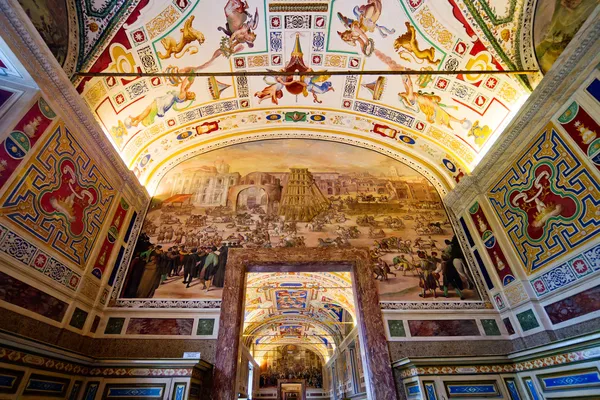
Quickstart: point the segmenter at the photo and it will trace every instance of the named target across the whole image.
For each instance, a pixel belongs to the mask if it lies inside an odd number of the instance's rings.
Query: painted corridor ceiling
[[[87,72],[196,72],[297,71],[294,77],[259,76],[157,77],[131,78],[101,77],[73,79],[78,90],[123,159],[152,194],[166,172],[190,157],[230,144],[253,140],[299,137],[338,141],[372,149],[408,164],[429,179],[443,196],[461,177],[471,171],[505,125],[522,104],[541,75],[518,76],[482,74],[473,75],[349,76],[310,75],[314,71],[493,70],[538,69],[532,41],[534,0],[348,0],[342,1],[230,0],[218,2],[197,0],[147,0],[121,1],[68,0],[62,7],[48,5],[71,31],[67,45],[56,34],[47,41],[69,74],[76,70]],[[73,29],[72,15],[77,15],[79,29]],[[40,7],[28,14],[35,20]],[[31,0],[20,0],[27,10]]]
[[[351,278],[349,272],[331,273],[250,273],[247,278],[244,326],[244,342],[249,347],[253,345],[265,348],[287,344],[296,344],[307,347],[326,358],[343,340],[347,332],[346,324],[353,325],[356,320]]]

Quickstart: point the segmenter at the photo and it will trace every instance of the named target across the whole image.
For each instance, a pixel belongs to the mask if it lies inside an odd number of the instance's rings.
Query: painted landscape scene
[[[140,251],[147,250],[142,262],[156,262],[149,272],[138,265],[138,272],[128,271],[122,296],[132,298],[141,297],[191,299],[220,298],[228,248],[323,247],[367,247],[371,249],[373,276],[377,279],[381,301],[415,301],[480,300],[468,269],[451,261],[460,254],[458,244],[452,241],[454,234],[441,200],[434,187],[417,172],[401,163],[375,152],[348,145],[314,140],[282,139],[236,145],[198,156],[178,165],[162,179],[145,220]],[[148,258],[150,248],[163,255],[153,261]],[[445,254],[455,254],[446,263],[442,258]],[[204,289],[210,282],[206,277],[214,277],[211,287]],[[448,288],[444,297],[444,281]]]

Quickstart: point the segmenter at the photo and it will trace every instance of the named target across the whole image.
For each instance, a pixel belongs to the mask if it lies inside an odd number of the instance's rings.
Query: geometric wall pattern
[[[1,225],[0,226],[0,251],[10,256],[15,260],[28,265],[35,270],[43,274],[55,282],[72,290],[76,290],[81,280],[81,276],[53,257],[50,256],[40,249],[26,240],[16,233]]]
[[[562,136],[557,133],[553,126],[549,125],[521,155],[490,190],[488,194],[490,202],[509,238],[527,273],[531,274],[544,268],[554,260],[569,253],[582,244],[594,240],[600,232],[600,216],[597,211],[600,206],[600,184],[589,169]]]
[[[85,266],[99,233],[104,219],[115,197],[115,190],[104,175],[65,126],[61,123],[28,162],[27,168],[22,169],[18,178],[4,196],[1,203],[2,214],[11,221],[32,234],[81,268]]]
[[[560,264],[559,265],[545,271],[540,275],[529,281],[536,295],[540,297],[559,289],[570,285],[581,280],[582,278],[589,279],[588,275],[592,274],[600,269],[600,243],[590,249],[582,252]]]

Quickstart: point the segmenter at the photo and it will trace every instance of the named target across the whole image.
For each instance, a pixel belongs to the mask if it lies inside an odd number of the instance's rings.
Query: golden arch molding
[[[292,130],[286,127],[272,129],[268,131],[261,130],[253,133],[243,132],[225,137],[219,137],[202,144],[194,144],[186,148],[181,149],[166,158],[151,169],[143,183],[151,195],[154,193],[161,179],[172,169],[181,163],[197,156],[219,149],[239,144],[259,141],[281,139],[298,139],[330,141],[349,145],[373,151],[391,158],[410,167],[425,177],[436,189],[442,198],[449,192],[456,183],[449,172],[445,170],[442,164],[436,165],[429,161],[419,158],[417,153],[409,152],[410,148],[398,147],[384,141],[344,132],[336,132],[321,129],[301,130]]]

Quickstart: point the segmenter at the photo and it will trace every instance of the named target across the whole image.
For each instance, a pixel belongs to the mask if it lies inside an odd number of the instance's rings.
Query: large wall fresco
[[[556,60],[571,41],[586,20],[592,13],[598,4],[598,0],[554,0],[552,1],[538,1],[536,9],[534,24],[534,40],[535,52],[541,69],[544,73],[548,72]]]
[[[374,277],[378,280],[381,301],[460,300],[480,300],[468,271],[461,264],[449,263],[446,279],[441,269],[442,253],[447,252],[454,258],[461,251],[455,241],[452,245],[453,231],[439,196],[431,184],[415,171],[392,159],[368,150],[332,142],[290,139],[261,141],[231,146],[193,158],[170,171],[161,181],[147,214],[138,248],[126,277],[121,297],[134,298],[216,299],[221,297],[226,256],[229,247],[371,247]],[[212,286],[197,277],[200,268],[195,268],[201,255],[202,278],[213,277]],[[193,262],[184,256],[194,248],[200,249]],[[447,299],[440,287],[433,293],[433,286],[443,286],[445,279],[449,289]],[[463,289],[460,295],[453,288]]]
[[[115,198],[115,189],[96,163],[90,157],[75,137],[62,122],[55,125],[40,146],[30,149],[29,141],[21,140],[18,145],[14,142],[19,139],[36,138],[36,130],[38,126],[47,126],[44,117],[36,114],[31,116],[32,120],[22,128],[23,132],[17,130],[8,138],[13,138],[12,146],[4,146],[15,153],[12,158],[22,158],[31,149],[33,154],[28,160],[26,166],[20,169],[17,176],[2,197],[1,204],[3,219],[25,231],[81,270],[85,268],[100,232],[104,217],[108,212]],[[40,100],[40,105],[45,103]]]

